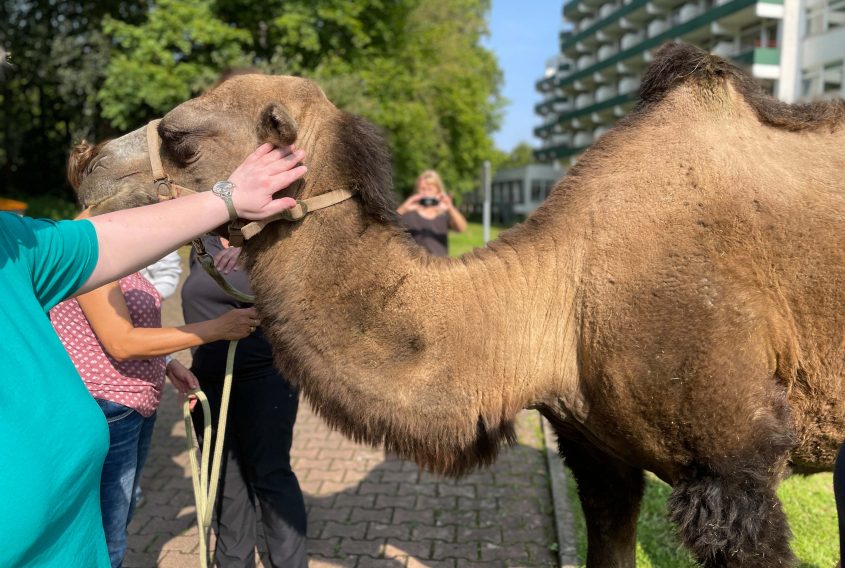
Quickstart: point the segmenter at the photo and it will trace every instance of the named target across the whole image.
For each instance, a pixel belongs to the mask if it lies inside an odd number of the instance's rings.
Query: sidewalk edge
[[[573,522],[573,515],[569,500],[567,486],[567,475],[561,458],[557,450],[557,441],[551,426],[547,420],[541,415],[541,422],[546,448],[546,458],[549,474],[557,535],[559,568],[577,568],[582,564],[578,561]]]

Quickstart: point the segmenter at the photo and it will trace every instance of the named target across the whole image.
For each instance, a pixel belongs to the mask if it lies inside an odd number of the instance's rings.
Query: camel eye
[[[189,164],[198,159],[199,153],[199,147],[194,136],[187,132],[171,130],[160,128],[159,133],[162,139],[162,147],[165,153],[174,161],[181,164]]]

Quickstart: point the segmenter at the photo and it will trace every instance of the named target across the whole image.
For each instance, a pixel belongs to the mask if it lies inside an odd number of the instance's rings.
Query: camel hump
[[[721,93],[729,97],[739,95],[753,109],[761,123],[791,131],[813,130],[825,127],[832,129],[845,125],[845,100],[822,101],[804,104],[786,104],[772,97],[745,71],[728,61],[691,45],[680,42],[671,42],[664,45],[655,52],[654,59],[641,80],[639,110],[645,110],[659,103],[671,92],[681,85],[695,85],[690,91],[691,95],[704,100],[713,100],[714,93]],[[728,84],[734,89],[727,89]]]

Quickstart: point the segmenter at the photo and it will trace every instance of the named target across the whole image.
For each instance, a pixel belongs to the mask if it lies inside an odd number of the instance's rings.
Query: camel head
[[[160,156],[164,170],[176,184],[199,191],[210,189],[214,182],[224,179],[258,146],[268,142],[276,146],[294,145],[305,150],[309,174],[304,183],[296,183],[280,194],[296,198],[306,198],[331,189],[333,177],[341,171],[360,171],[367,179],[355,185],[359,188],[373,186],[373,169],[378,170],[378,185],[389,185],[389,162],[383,141],[371,125],[336,108],[313,81],[295,77],[252,74],[232,77],[198,97],[178,105],[163,117],[157,129],[161,142]],[[152,175],[145,125],[121,137],[93,147],[83,143],[74,150],[68,164],[68,178],[77,191],[81,203],[100,213],[154,203],[160,199]],[[367,144],[375,149],[380,166],[372,169],[369,165],[347,163]],[[332,155],[331,165],[323,157]],[[386,210],[389,204],[385,203],[378,206]]]

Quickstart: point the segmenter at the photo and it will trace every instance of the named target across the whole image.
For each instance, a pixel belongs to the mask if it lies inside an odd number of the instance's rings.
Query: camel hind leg
[[[559,435],[559,447],[566,464],[576,478],[582,509],[586,520],[588,543],[586,566],[590,568],[636,568],[636,530],[639,508],[644,489],[643,470],[631,467],[590,448],[585,444],[576,442]]]

